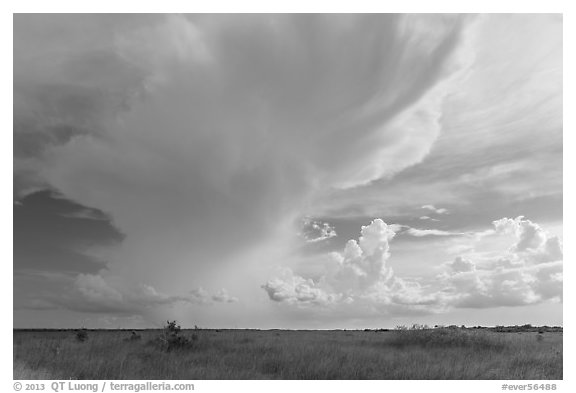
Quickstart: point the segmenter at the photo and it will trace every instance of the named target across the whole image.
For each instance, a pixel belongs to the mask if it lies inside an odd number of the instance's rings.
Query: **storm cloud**
[[[303,15],[196,15],[16,15],[14,21],[14,158],[15,212],[37,194],[50,190],[76,206],[58,219],[72,220],[80,234],[100,225],[110,232],[89,247],[61,248],[63,254],[51,256],[51,271],[65,274],[69,293],[54,294],[52,303],[74,311],[152,316],[152,309],[171,308],[190,317],[189,307],[217,321],[212,310],[234,303],[239,307],[227,317],[250,321],[250,311],[261,316],[279,303],[337,305],[363,298],[366,310],[373,306],[392,315],[448,304],[429,292],[426,281],[393,274],[387,242],[415,238],[420,242],[470,240],[467,218],[479,227],[483,213],[471,211],[469,194],[481,199],[481,191],[529,195],[531,164],[514,164],[529,147],[512,148],[511,163],[501,163],[495,153],[487,156],[490,143],[478,143],[468,153],[462,123],[467,115],[485,128],[485,117],[503,118],[502,111],[487,106],[482,81],[491,77],[485,62],[493,56],[499,68],[504,51],[495,41],[482,41],[490,26],[503,23],[496,17],[461,15]],[[523,232],[514,252],[539,250],[534,260],[559,252],[561,246],[550,239],[544,245],[536,229],[518,220]],[[331,260],[330,270],[309,278],[298,269],[308,261],[310,271],[322,269],[326,258]],[[340,226],[334,219],[350,217],[367,225],[356,242],[357,224]],[[498,140],[498,153],[516,140],[517,132]],[[550,174],[558,171],[544,153],[536,160],[549,163]],[[27,230],[17,233],[21,243],[32,240]],[[453,273],[467,273],[463,262],[454,265]],[[72,252],[86,256],[87,260],[72,262]],[[472,129],[473,140],[480,140],[485,133]],[[41,263],[19,258],[15,265]],[[549,196],[557,195],[553,175]],[[462,96],[463,83],[470,87],[471,94]],[[554,112],[554,102],[541,106]],[[273,277],[278,266],[284,275]],[[558,149],[551,141],[546,151]]]

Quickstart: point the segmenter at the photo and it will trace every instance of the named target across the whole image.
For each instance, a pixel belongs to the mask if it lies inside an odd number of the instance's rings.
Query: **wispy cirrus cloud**
[[[467,235],[467,233],[461,232],[454,232],[436,229],[427,229],[409,228],[402,233],[417,237],[430,236],[460,236]]]

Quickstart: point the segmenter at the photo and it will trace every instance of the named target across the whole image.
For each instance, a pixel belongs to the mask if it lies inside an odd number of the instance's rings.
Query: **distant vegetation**
[[[330,331],[248,330],[183,329],[174,321],[168,321],[164,329],[148,330],[14,330],[14,379],[21,379],[488,379],[562,379],[562,327],[507,326],[487,327],[440,326],[430,327],[425,325],[399,326],[393,329],[337,330]]]
[[[76,331],[76,340],[80,342],[83,342],[87,340],[88,338],[88,334],[87,329],[83,328]]]

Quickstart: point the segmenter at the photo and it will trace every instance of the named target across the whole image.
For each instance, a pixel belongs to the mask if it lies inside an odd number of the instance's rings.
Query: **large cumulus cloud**
[[[459,256],[449,265],[449,273],[440,277],[445,286],[446,300],[459,307],[470,307],[481,308],[503,306],[515,306],[539,303],[550,299],[562,300],[563,268],[562,269],[563,257],[562,245],[558,237],[551,235],[538,224],[520,216],[514,219],[506,218],[493,221],[493,229],[480,233],[480,237],[489,237],[511,235],[513,240],[509,248],[495,254],[470,256],[470,259]]]
[[[393,271],[387,264],[390,254],[390,242],[395,236],[397,227],[388,225],[380,218],[361,228],[361,235],[358,240],[350,239],[341,252],[333,252],[328,255],[322,271],[317,277],[303,277],[286,268],[280,276],[270,280],[262,287],[272,301],[285,303],[298,307],[310,308],[319,306],[335,309],[343,309],[352,314],[391,314],[418,311],[422,312],[428,307],[434,307],[434,298],[425,294],[420,283],[413,280],[405,280],[394,275]]]
[[[390,315],[400,315],[410,312],[430,313],[441,312],[456,308],[482,308],[536,304],[546,301],[562,301],[562,246],[557,236],[552,236],[537,224],[521,216],[514,219],[505,218],[494,221],[491,229],[466,237],[471,252],[467,255],[459,255],[445,265],[445,271],[432,279],[415,276],[409,279],[396,276],[387,264],[390,257],[390,243],[398,226],[388,225],[380,219],[373,220],[370,225],[362,227],[360,240],[349,240],[343,251],[330,254],[323,265],[323,270],[314,276],[301,275],[285,269],[281,275],[269,281],[262,287],[272,301],[306,309],[329,308],[338,310],[349,316]],[[512,246],[489,253],[482,253],[473,251],[485,238],[494,237],[510,242],[506,236],[512,234]]]

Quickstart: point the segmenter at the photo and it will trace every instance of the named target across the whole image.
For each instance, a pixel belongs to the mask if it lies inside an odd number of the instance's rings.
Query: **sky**
[[[159,14],[15,14],[14,19],[13,145],[14,327],[158,327],[173,318],[186,327],[323,329],[392,327],[404,324],[508,325],[513,324],[562,325],[563,259],[562,15],[550,14],[415,15],[385,14],[268,15],[226,14],[163,15]]]

